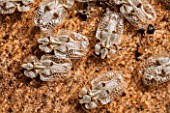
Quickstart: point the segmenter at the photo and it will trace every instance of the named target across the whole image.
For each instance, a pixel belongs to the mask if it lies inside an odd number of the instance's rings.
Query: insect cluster
[[[48,36],[48,35],[42,38],[38,39],[39,47],[39,49],[45,53],[41,58],[39,61],[35,56],[31,56],[30,60],[27,61],[21,66],[25,69],[24,74],[29,77],[34,78],[39,74],[40,75],[40,79],[43,81],[61,80],[69,76],[70,71],[72,67],[72,64],[71,59],[78,59],[86,55],[87,51],[87,48],[89,43],[88,39],[84,36],[78,33],[67,30],[59,30],[59,32],[53,36]],[[47,54],[50,53],[52,54]],[[53,54],[54,52],[54,56]]]
[[[20,12],[25,12],[30,11],[30,6],[29,5],[35,1],[33,0],[0,0],[0,14],[11,14],[15,12],[17,10]]]
[[[45,53],[40,59],[35,61],[37,62],[33,62],[31,70],[29,69],[30,63],[29,61],[25,62],[22,66],[25,70],[24,74],[29,77],[33,78],[37,75],[39,74],[42,81],[62,80],[70,75],[70,71],[72,67],[72,64],[71,59],[78,59],[86,55],[88,46],[89,44],[88,38],[79,33],[74,32],[69,30],[65,30],[63,29],[58,31],[58,33],[53,33],[52,31],[54,27],[55,27],[65,19],[67,15],[67,11],[66,8],[70,8],[73,4],[75,2],[71,1],[64,1],[66,2],[54,0],[50,0],[48,1],[43,1],[37,9],[37,11],[34,18],[34,22],[36,26],[40,27],[41,30],[45,35],[37,40],[39,49]],[[39,65],[41,65],[40,67],[39,69]],[[45,59],[48,58],[48,60]],[[38,67],[37,65],[38,62]]]
[[[117,73],[119,72],[110,71],[98,77],[94,78],[91,82],[91,90],[89,86],[88,88],[86,87],[82,88],[79,93],[80,103],[80,104],[84,104],[85,108],[88,109],[93,109],[101,105],[104,105],[109,103],[113,100],[119,95],[121,94],[126,86],[126,81],[125,83],[124,79],[121,74]]]
[[[79,33],[69,30],[62,29],[57,32],[59,33],[53,33],[52,30],[58,25],[66,19],[68,13],[67,9],[71,8],[74,4],[75,0],[47,0],[43,1],[37,9],[34,19],[34,24],[39,27],[42,33],[47,33],[42,37],[37,40],[39,49],[45,53],[40,57],[40,59],[35,56],[31,56],[21,67],[25,69],[24,73],[27,77],[34,78],[39,75],[41,80],[44,81],[61,80],[69,76],[72,68],[72,59],[78,59],[87,55],[88,49],[89,41],[87,37]],[[115,4],[119,6],[120,13],[107,9],[101,20],[98,25],[95,36],[98,41],[95,45],[95,54],[100,55],[102,59],[108,58],[115,54],[120,44],[124,28],[123,17],[127,19],[132,25],[140,29],[146,29],[148,25],[153,23],[156,18],[156,14],[153,8],[147,0],[113,0],[111,5]],[[80,90],[79,95],[80,100],[79,103],[83,105],[87,109],[92,109],[102,105],[108,104],[124,91],[127,85],[122,75],[115,71],[111,71],[97,77],[92,80],[90,86],[84,87]],[[139,71],[139,75],[142,75],[142,79],[145,85],[149,85],[162,83],[170,80],[170,57],[152,57],[143,62]],[[35,1],[33,0],[0,0],[0,14],[12,14],[17,10],[21,12],[25,12],[31,10],[29,5]],[[76,0],[79,2],[90,2],[88,1],[96,2],[96,0]]]

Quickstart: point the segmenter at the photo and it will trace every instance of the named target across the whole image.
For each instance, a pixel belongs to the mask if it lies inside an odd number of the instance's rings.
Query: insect
[[[113,4],[113,3],[120,6],[120,14],[116,12],[113,12],[109,10],[108,9],[102,18],[98,26],[97,32],[96,33],[96,37],[99,41],[99,42],[95,44],[95,52],[97,55],[101,55],[101,59],[106,59],[104,58],[111,57],[114,53],[115,55],[118,46],[121,42],[121,36],[123,33],[124,25],[123,20],[123,16],[128,20],[131,24],[137,28],[146,30],[147,28],[147,33],[149,34],[153,34],[154,32],[154,28],[152,25],[156,19],[156,13],[154,9],[151,5],[147,0],[112,0],[115,2],[111,2],[110,5],[111,7]],[[97,0],[77,0],[80,2],[84,2],[95,1]],[[121,14],[124,15],[122,16],[121,16]],[[105,2],[109,2],[109,0],[108,1]]]
[[[69,73],[72,67],[72,63],[71,60],[67,59],[63,59],[53,56],[55,55],[50,55],[46,54],[42,56],[40,60],[35,56],[31,56],[26,63],[22,64],[22,67],[27,70],[24,70],[24,74],[28,77],[33,78],[37,77],[38,73],[40,75],[40,79],[43,81],[50,81],[57,80],[61,80],[67,77],[68,75],[69,77]]]
[[[57,0],[53,1],[55,0],[47,2],[43,2],[37,9],[37,11],[34,18],[34,22],[36,26],[40,27],[40,29],[44,32],[46,32],[50,31],[60,23],[64,20],[67,15],[67,11],[66,10],[63,6],[63,5],[58,3]]]
[[[47,53],[51,53],[49,52],[54,51],[55,56],[59,57],[60,58],[65,58],[76,59],[85,56],[87,52],[87,48],[89,44],[88,38],[78,33],[72,31],[66,30],[59,30],[57,34],[52,36],[48,36],[43,38],[38,39],[39,47],[39,49]]]
[[[116,48],[121,42],[121,36],[123,33],[124,23],[123,25],[123,20],[120,14],[118,13],[113,12],[109,10],[107,10],[107,11],[104,15],[104,16],[101,20],[98,26],[96,33],[96,37],[99,41],[95,46],[95,52],[97,55],[101,54],[101,58],[103,59],[107,57],[109,57],[115,53],[116,52]]]
[[[155,85],[160,84],[166,82],[170,80],[170,58],[165,56],[159,56],[161,57],[156,56],[158,57],[151,57],[149,58],[141,64],[141,66],[138,72],[140,73],[138,74],[142,76],[143,83],[146,85]]]
[[[20,12],[25,12],[30,11],[30,6],[28,5],[34,2],[34,0],[7,0],[5,1],[0,1],[0,14],[11,14],[15,12],[17,10]]]
[[[116,4],[122,4],[121,8],[120,6],[120,11],[129,22],[133,25],[138,28],[146,29],[148,25],[148,23],[150,24],[155,21],[156,17],[156,13],[154,9],[147,0],[114,0]]]
[[[91,82],[91,89],[88,87],[84,87],[80,90],[79,95],[80,99],[79,103],[84,105],[86,109],[93,109],[101,105],[104,105],[109,103],[119,95],[122,93],[127,84],[126,83],[124,80],[124,79],[121,74],[120,74],[115,71],[110,71],[98,77],[94,78]]]

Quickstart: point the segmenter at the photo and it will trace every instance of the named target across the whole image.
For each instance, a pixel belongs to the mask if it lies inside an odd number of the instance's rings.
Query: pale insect
[[[146,29],[148,25],[153,23],[155,21],[156,17],[156,13],[154,9],[151,5],[147,0],[125,0],[127,1],[123,0],[114,0],[116,4],[122,4],[121,8],[120,6],[120,11],[129,22],[136,27],[141,28],[142,28]]]
[[[113,12],[109,10],[107,10],[107,11],[104,15],[104,16],[101,20],[98,26],[96,34],[96,38],[100,41],[95,45],[95,52],[97,55],[101,55],[102,60],[103,59],[107,57],[111,57],[116,51],[117,47],[121,42],[121,36],[123,33],[124,26],[122,16],[118,13]]]
[[[11,14],[15,12],[17,10],[20,12],[25,12],[30,11],[30,6],[29,5],[35,1],[33,0],[7,0],[5,1],[0,1],[0,14]]]
[[[88,38],[78,33],[72,31],[66,30],[59,30],[59,32],[55,35],[54,33],[54,36],[49,36],[44,38],[40,38],[38,41],[39,45],[39,49],[47,53],[52,52],[50,51],[54,50],[55,57],[56,56],[60,58],[65,58],[76,59],[85,56],[87,52],[87,48],[89,44]]]
[[[40,79],[43,81],[48,81],[61,80],[67,77],[68,76],[69,76],[71,68],[72,68],[72,64],[71,60],[67,59],[64,59],[58,58],[53,55],[43,55],[40,60],[35,56],[31,56],[29,60],[24,64],[21,66],[25,69],[24,74],[28,77],[33,78],[37,77],[38,73],[40,75]]]
[[[124,91],[124,88],[126,88],[127,84],[122,76],[122,75],[115,71],[111,71],[106,73],[105,74],[95,78],[91,81],[91,84],[92,88],[86,87],[82,88],[79,93],[80,100],[79,103],[84,105],[86,109],[93,109],[101,105],[104,105],[109,103],[113,100]]]
[[[60,5],[57,0],[52,0],[54,1],[44,2],[39,6],[35,15],[34,20],[35,25],[40,27],[40,28],[43,32],[47,32],[50,31],[65,19],[67,15],[67,11],[66,10],[61,3]]]
[[[155,85],[160,84],[165,82],[170,81],[170,58],[168,57],[160,56],[162,57],[151,57],[149,58],[141,64],[141,67],[139,69],[139,75],[143,76],[142,77],[143,83],[146,85]]]

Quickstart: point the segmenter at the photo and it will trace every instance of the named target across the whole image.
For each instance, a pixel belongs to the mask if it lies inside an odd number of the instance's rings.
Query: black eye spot
[[[44,9],[44,12],[49,11],[50,11],[50,7],[46,6]]]
[[[109,90],[106,90],[107,94],[109,94]]]
[[[155,30],[153,25],[149,24],[147,30],[148,35],[149,34],[153,34]]]
[[[56,12],[55,14],[54,12],[53,17],[57,19],[58,18],[58,14]]]
[[[102,86],[105,87],[107,85],[104,83],[102,83]]]
[[[139,8],[143,5],[140,3],[136,6]]]
[[[87,14],[86,16],[85,12],[78,12],[78,14],[79,18],[83,21],[86,21],[87,19]]]

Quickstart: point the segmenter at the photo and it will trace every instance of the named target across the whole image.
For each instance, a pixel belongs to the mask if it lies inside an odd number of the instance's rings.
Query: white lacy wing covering
[[[58,32],[56,37],[52,38],[54,39],[53,42],[55,43],[54,48],[54,52],[56,56],[67,58],[74,59],[80,58],[86,55],[87,53],[89,42],[87,37],[83,35],[72,31],[66,30],[59,30],[59,32]]]
[[[127,2],[122,4],[121,8],[120,6],[120,11],[129,22],[136,27],[141,28],[145,28],[143,29],[147,28],[148,24],[152,24],[155,21],[156,17],[156,13],[154,9],[151,5],[147,0],[127,0]],[[114,0],[116,1],[118,0]]]
[[[122,16],[118,13],[113,12],[109,10],[107,10],[107,11],[104,15],[99,24],[96,32],[96,37],[99,41],[95,46],[95,52],[97,55],[101,55],[102,60],[103,59],[107,57],[111,57],[116,51],[117,47],[115,46],[118,46],[121,42],[121,36],[123,33],[124,26]]]
[[[70,75],[69,74],[69,73],[72,67],[72,63],[71,60],[67,59],[64,59],[58,58],[53,55],[50,55],[46,54],[48,55],[43,55],[40,60],[35,56],[31,56],[31,58],[35,57],[33,58],[37,60],[30,60],[21,66],[25,69],[24,73],[27,77],[34,78],[39,74],[40,75],[40,79],[43,81],[47,81],[60,80],[65,78]]]
[[[146,85],[155,85],[160,84],[165,82],[170,81],[170,57],[164,56],[157,56],[155,57],[151,57],[146,60],[142,63],[140,68],[139,71],[139,75],[143,76],[142,77],[143,83]]]
[[[114,100],[115,98],[123,92],[124,88],[126,88],[127,85],[123,78],[121,74],[120,74],[115,71],[111,71],[109,72],[108,72],[103,75],[97,77],[92,80],[91,83],[92,88],[87,87],[89,88],[84,87],[80,90],[79,94],[80,100],[80,104],[84,104],[84,107],[87,109],[92,109],[98,107],[98,106],[107,104]]]
[[[40,50],[46,52],[46,53],[50,53],[50,52],[54,51],[55,56],[56,56],[60,58],[64,58],[77,59],[86,55],[88,48],[89,43],[88,38],[78,33],[72,31],[66,30],[59,30],[59,32],[58,33],[51,36],[46,36],[42,38],[38,39],[39,47]]]
[[[45,64],[44,65],[48,63],[50,63],[50,64],[46,66],[49,67],[45,69],[48,71],[49,69],[50,73],[50,76],[47,75],[49,74],[41,73],[40,74],[40,79],[42,80],[43,77],[43,81],[47,81],[59,79],[63,79],[67,76],[68,76],[70,71],[72,67],[72,63],[71,60],[67,59],[63,59],[56,57],[53,55],[44,55],[41,57],[41,61],[45,61]]]
[[[51,30],[64,20],[67,15],[67,11],[66,10],[63,6],[63,5],[58,3],[57,1],[53,0],[54,1],[47,2],[43,2],[37,9],[37,11],[34,18],[34,22],[36,26],[39,26],[42,31],[45,32],[51,31]]]

